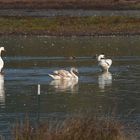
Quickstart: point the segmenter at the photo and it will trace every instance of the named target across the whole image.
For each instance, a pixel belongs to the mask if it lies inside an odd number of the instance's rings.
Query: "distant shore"
[[[0,0],[0,8],[3,9],[8,8],[17,9],[21,8],[26,9],[24,8],[33,9],[79,9],[77,8],[84,9],[96,9],[100,10],[105,9],[112,9],[110,10],[117,9],[125,10],[128,9],[140,9],[140,1],[138,0],[103,0]]]
[[[38,35],[59,36],[91,36],[110,35],[140,35],[140,18],[133,17],[113,16],[109,17],[103,16],[96,17],[94,16],[92,17],[55,17],[47,18],[27,17],[0,17],[0,35]]]

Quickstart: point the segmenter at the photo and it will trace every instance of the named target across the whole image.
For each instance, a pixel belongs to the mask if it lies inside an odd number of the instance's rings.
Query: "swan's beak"
[[[79,71],[76,71],[76,74],[79,74]]]

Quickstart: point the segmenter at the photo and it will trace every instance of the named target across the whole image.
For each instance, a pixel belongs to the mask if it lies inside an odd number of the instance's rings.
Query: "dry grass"
[[[17,140],[128,140],[123,132],[123,126],[119,123],[112,120],[107,119],[87,118],[82,117],[82,118],[79,117],[77,118],[68,119],[60,123],[59,124],[58,126],[57,124],[52,128],[48,123],[37,125],[39,126],[34,127],[26,120],[24,124],[25,125],[19,125],[19,123],[18,122],[14,132],[14,139]]]

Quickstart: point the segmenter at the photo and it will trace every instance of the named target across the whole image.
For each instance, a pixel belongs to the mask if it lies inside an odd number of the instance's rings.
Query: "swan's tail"
[[[54,75],[50,74],[48,74],[48,75],[54,79]]]
[[[57,80],[61,79],[60,76],[57,75],[47,74],[55,80]]]

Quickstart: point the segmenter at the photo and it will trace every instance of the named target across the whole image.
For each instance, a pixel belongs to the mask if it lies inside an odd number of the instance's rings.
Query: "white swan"
[[[112,64],[112,60],[110,59],[105,59],[105,56],[102,54],[97,57],[98,65],[101,67],[102,71],[107,71],[108,73],[108,70]]]
[[[55,80],[63,80],[61,79],[67,80],[74,79],[78,79],[78,76],[74,73],[78,73],[78,69],[74,68],[71,68],[70,71],[62,70],[57,70],[52,73],[54,74],[47,74]]]
[[[4,65],[4,61],[2,60],[1,55],[2,51],[5,51],[4,47],[0,47],[0,73],[1,73]]]

